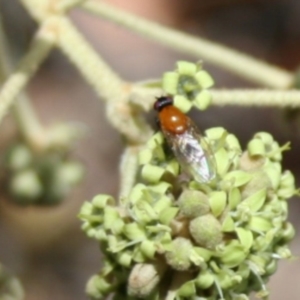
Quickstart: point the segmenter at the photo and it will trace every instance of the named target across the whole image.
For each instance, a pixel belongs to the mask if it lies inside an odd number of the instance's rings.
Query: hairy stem
[[[13,107],[12,106],[14,115],[19,127],[19,129],[29,144],[33,146],[40,146],[41,142],[43,141],[44,131],[34,110],[27,95],[22,91],[17,98]],[[4,82],[10,75],[13,71],[13,64],[12,59],[9,54],[9,51],[5,34],[1,21],[1,15],[0,17],[0,82]]]
[[[240,89],[220,90],[214,89],[216,90],[210,90],[212,97],[212,104],[218,106],[230,105],[243,106],[271,107],[286,108],[293,108],[300,107],[300,90],[289,90],[285,91],[273,90],[247,89]],[[149,88],[138,86],[133,86],[132,90],[131,101],[134,105],[138,106],[145,111],[149,111],[152,107],[155,98],[164,92],[158,88]]]
[[[81,7],[94,14],[118,24],[140,34],[144,37],[149,38],[176,50],[194,55],[199,59],[205,60],[215,64],[253,82],[269,87],[283,89],[289,88],[293,83],[294,79],[294,75],[284,70],[252,57],[224,46],[199,37],[192,36],[150,21],[148,21],[142,18],[120,10],[115,7],[110,5],[103,1],[87,0],[81,4]]]
[[[43,26],[39,29],[33,40],[32,44],[27,54],[23,58],[20,62],[16,69],[9,77],[4,83],[0,92],[0,122],[6,114],[16,98],[27,84],[31,78],[36,72],[38,68],[48,55],[54,45],[55,41],[55,35],[53,31],[51,20],[45,22]],[[24,104],[23,107],[24,110]]]
[[[151,130],[143,118],[140,117],[140,114],[136,114],[134,110],[129,104],[128,99],[131,89],[131,85],[121,79],[108,65],[84,38],[67,18],[60,17],[59,28],[59,36],[58,45],[82,74],[87,81],[93,86],[99,96],[108,102],[106,107],[108,120],[132,143],[137,144],[143,143],[150,134]]]
[[[121,182],[120,186],[119,199],[123,198],[128,196],[130,192],[136,181],[136,177],[138,168],[138,153],[141,147],[137,146],[127,146],[124,151],[123,155],[122,156],[120,167],[120,172]]]

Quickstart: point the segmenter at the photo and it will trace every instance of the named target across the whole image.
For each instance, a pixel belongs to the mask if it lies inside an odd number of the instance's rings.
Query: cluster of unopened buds
[[[73,139],[70,126],[60,125],[51,128],[52,140],[51,147],[35,150],[22,140],[20,140],[10,147],[2,156],[2,169],[6,171],[1,174],[1,185],[4,192],[9,198],[13,202],[20,205],[53,205],[59,203],[64,200],[74,186],[82,181],[84,174],[84,168],[81,163],[71,158],[69,154],[70,145]]]
[[[92,299],[104,299],[112,292],[115,299],[156,299],[247,300],[251,292],[255,292],[258,298],[268,299],[268,291],[265,284],[277,268],[278,261],[283,258],[291,258],[291,253],[287,245],[294,235],[294,227],[287,221],[288,209],[287,200],[297,193],[294,178],[290,171],[283,171],[281,166],[282,152],[288,148],[288,144],[280,147],[270,134],[263,132],[255,134],[243,152],[236,136],[219,127],[206,130],[203,136],[199,136],[189,118],[185,120],[188,124],[181,133],[174,133],[160,114],[160,119],[162,131],[155,134],[148,142],[139,155],[140,169],[140,180],[135,185],[128,196],[117,201],[108,195],[98,195],[90,202],[85,202],[79,215],[83,222],[83,229],[88,236],[98,241],[104,256],[103,269],[90,279],[86,289]],[[170,97],[161,97],[155,108],[161,112],[169,104]],[[200,174],[194,165],[200,164]]]

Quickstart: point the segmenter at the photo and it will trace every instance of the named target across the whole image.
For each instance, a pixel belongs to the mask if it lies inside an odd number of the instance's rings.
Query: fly
[[[216,167],[212,151],[207,143],[202,136],[199,130],[192,120],[173,105],[173,98],[169,96],[158,97],[154,104],[154,108],[158,113],[160,128],[168,144],[172,150],[182,169],[200,183],[210,183],[216,176]]]

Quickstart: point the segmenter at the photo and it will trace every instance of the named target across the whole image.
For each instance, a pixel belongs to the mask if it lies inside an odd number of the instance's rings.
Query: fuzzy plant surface
[[[198,143],[206,142],[212,153],[216,175],[214,179],[208,182],[200,182],[185,174],[182,167],[169,149],[162,132],[154,134],[139,153],[140,170],[138,179],[128,195],[116,200],[110,195],[99,195],[83,205],[79,216],[83,222],[83,229],[89,237],[97,240],[104,256],[102,269],[90,279],[87,285],[87,292],[91,299],[105,299],[108,295],[113,294],[113,299],[155,299],[247,300],[253,291],[258,298],[267,299],[269,295],[266,285],[271,275],[275,273],[279,260],[292,257],[288,245],[295,233],[293,226],[287,221],[288,211],[288,199],[297,193],[293,173],[282,168],[282,151],[289,149],[289,144],[282,146],[267,132],[257,132],[248,143],[246,149],[242,149],[237,137],[221,127],[207,129]],[[176,71],[165,74],[162,85],[167,93],[173,96],[175,105],[185,112],[193,106],[204,110],[209,104],[210,98],[206,89],[214,83],[210,76],[197,65],[184,62],[180,62]]]

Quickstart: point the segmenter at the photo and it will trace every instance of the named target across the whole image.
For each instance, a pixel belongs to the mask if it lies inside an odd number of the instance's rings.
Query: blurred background
[[[104,107],[90,86],[85,83],[78,72],[61,53],[55,50],[30,83],[27,90],[42,121],[46,125],[65,120],[83,122],[89,129],[87,136],[77,144],[74,156],[86,166],[86,176],[83,184],[74,190],[62,204],[51,208],[21,207],[0,204],[0,262],[21,279],[26,293],[26,300],[82,300],[86,298],[84,290],[87,279],[99,270],[101,263],[101,257],[97,244],[85,236],[80,230],[80,222],[76,217],[83,201],[89,200],[98,193],[106,193],[116,196],[118,192],[118,167],[122,150],[122,142],[119,135],[106,120]],[[195,35],[201,36],[240,50],[292,71],[297,71],[300,59],[300,2],[296,0],[145,0],[141,1],[133,0],[106,0],[111,4],[144,17]],[[200,61],[202,57],[192,57],[175,52],[75,8],[71,13],[71,18],[80,30],[112,67],[126,80],[135,81],[160,77],[163,72],[174,69],[176,60]],[[270,131],[281,144],[292,141],[292,150],[284,154],[284,166],[297,176],[299,187],[300,169],[299,153],[300,149],[300,115],[296,112],[274,109],[225,107],[208,109],[205,113],[193,112],[193,117],[202,130],[214,126],[222,126],[239,137],[244,146],[256,131]],[[18,0],[0,0],[0,10],[4,18],[4,25],[15,56],[20,57],[27,48],[35,28],[35,24],[20,5]],[[298,260],[281,262],[279,269],[272,279],[269,285],[272,300],[299,300],[300,290],[300,265]],[[215,88],[254,88],[256,87],[217,67],[204,62],[204,68],[210,72],[215,80]],[[290,201],[290,219],[296,228],[300,227],[300,207],[298,198]],[[294,255],[298,256],[300,252],[300,235],[298,234],[291,247]],[[1,131],[9,134],[12,121],[6,118]],[[0,144],[5,135],[0,134]]]

